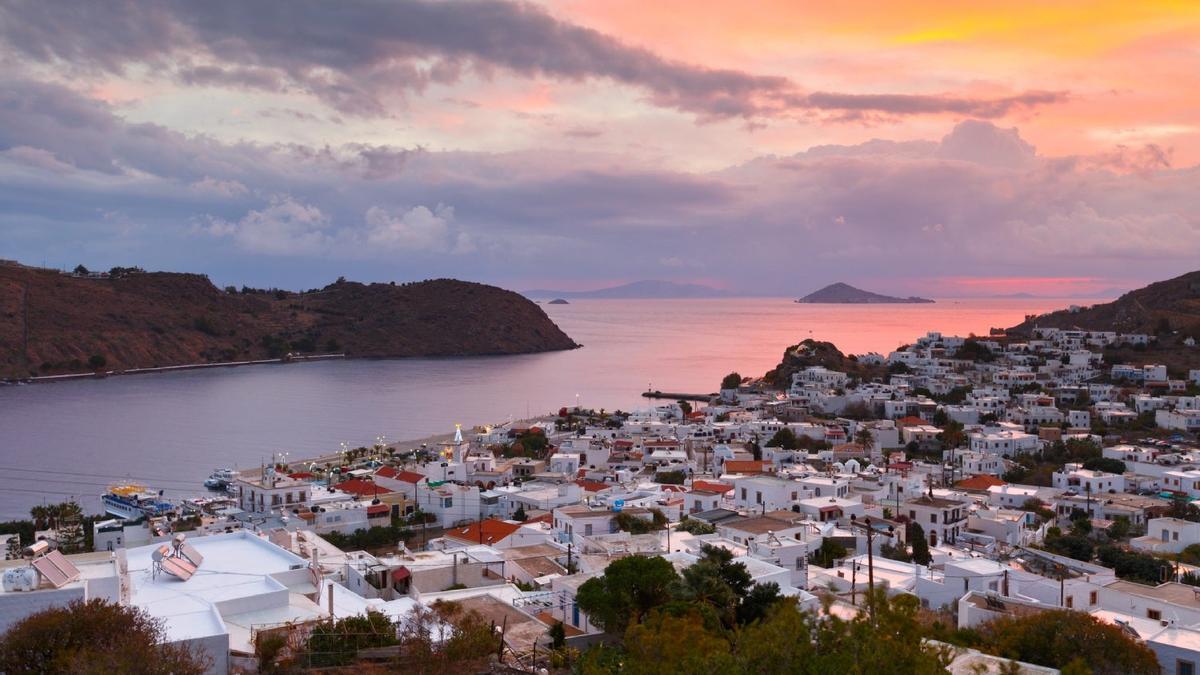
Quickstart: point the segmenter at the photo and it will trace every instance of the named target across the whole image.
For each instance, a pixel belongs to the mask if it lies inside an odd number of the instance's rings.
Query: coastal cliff
[[[89,278],[10,264],[0,265],[0,378],[274,358],[288,354],[343,353],[351,357],[464,356],[531,353],[576,348],[577,344],[557,327],[536,304],[513,292],[482,284],[443,279],[401,284],[364,284],[340,280],[321,289],[297,293],[278,290],[218,289],[203,274],[127,271],[111,278]]]

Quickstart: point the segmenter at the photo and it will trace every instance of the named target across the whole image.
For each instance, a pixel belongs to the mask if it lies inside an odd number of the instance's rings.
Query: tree
[[[684,569],[680,581],[673,588],[673,594],[677,599],[695,603],[700,602],[708,605],[726,628],[731,628],[736,624],[741,604],[753,585],[753,581],[744,563],[733,563],[733,554],[727,549],[702,543],[699,561]],[[769,605],[771,601],[769,596],[758,595],[755,602]],[[751,620],[755,609],[749,609]]]
[[[1178,556],[1179,560],[1184,563],[1194,565],[1200,565],[1200,544],[1191,544],[1183,549]]]
[[[1126,466],[1124,462],[1118,459],[1103,457],[1094,457],[1083,462],[1083,469],[1099,471],[1116,474],[1123,474],[1126,470]]]
[[[793,450],[797,448],[797,440],[795,434],[790,428],[785,427],[778,430],[766,443],[766,447],[778,447],[787,450]]]
[[[722,379],[721,384],[721,389],[736,389],[741,385],[742,377],[738,372],[731,372]]]
[[[316,625],[309,636],[306,645],[309,667],[327,667],[348,665],[354,661],[359,649],[388,646],[398,643],[396,627],[389,617],[377,611],[368,610],[366,614],[345,617]]]
[[[73,273],[77,275],[81,275],[85,276],[89,274],[88,268],[81,263],[74,268]]]
[[[884,543],[880,545],[880,552],[883,557],[903,562],[911,562],[912,558],[908,551],[907,546],[902,542],[897,542],[896,544]]]
[[[854,442],[862,446],[865,450],[869,451],[872,447],[874,443],[874,436],[871,430],[865,427],[860,427],[855,433],[854,438]]]
[[[676,527],[676,531],[681,531],[690,533],[694,535],[714,534],[717,531],[715,527],[701,520],[685,517]]]
[[[1124,516],[1118,516],[1114,521],[1107,529],[1107,533],[1110,538],[1114,540],[1122,540],[1129,537],[1132,527],[1129,518]]]
[[[554,650],[562,649],[565,645],[566,636],[565,629],[562,621],[555,621],[548,631],[548,635],[551,640],[551,645]]]
[[[1191,522],[1200,522],[1200,510],[1185,497],[1176,495],[1171,498],[1169,510],[1167,516],[1190,521]]]
[[[671,600],[670,587],[679,578],[670,562],[660,557],[631,556],[613,562],[606,568],[604,573],[583,583],[577,593],[576,601],[579,608],[587,614],[592,622],[610,633],[622,634],[631,621],[640,621],[649,611]]]
[[[835,564],[835,561],[846,557],[848,552],[842,544],[831,538],[824,538],[819,549],[810,556],[810,562],[821,567],[830,568]]]
[[[965,442],[966,437],[964,431],[964,426],[960,423],[953,420],[948,420],[942,431],[938,436],[942,443],[944,449],[951,449],[959,447]]]
[[[740,625],[747,625],[764,618],[772,608],[783,599],[778,584],[773,582],[769,582],[753,586],[742,599],[737,611],[737,620]]]
[[[103,368],[107,365],[107,358],[101,354],[95,354],[89,357],[88,362],[89,367],[93,370],[99,370]]]
[[[19,560],[23,557],[22,552],[21,537],[19,533],[12,533],[6,541],[5,560]]]
[[[682,400],[677,401],[677,406],[679,407],[683,417],[686,419],[688,415],[690,415],[692,411],[692,406],[688,401],[680,399]]]
[[[524,522],[528,519],[528,517],[523,504],[520,504],[513,514],[513,520]]]
[[[209,668],[210,658],[178,643],[169,644],[163,627],[139,608],[114,604],[100,599],[86,601],[74,600],[65,606],[47,609],[30,615],[15,624],[0,639],[0,671],[13,675],[39,673],[135,673],[151,675],[201,675]]]
[[[59,549],[65,553],[81,553],[87,550],[85,533],[83,523],[83,514],[81,508],[74,500],[58,505],[57,540]]]
[[[922,627],[916,620],[919,605],[915,596],[901,595],[889,599],[881,588],[876,594],[874,620],[864,611],[848,621],[832,615],[819,617],[799,610],[794,601],[781,602],[761,621],[746,628],[737,638],[738,672],[751,673],[903,673],[923,675],[944,672],[949,660],[946,653],[922,640]]]
[[[906,538],[912,548],[911,557],[912,561],[918,564],[925,565],[929,565],[932,561],[932,556],[929,549],[929,545],[922,527],[919,523],[914,522],[910,522],[907,527]]]
[[[660,471],[656,473],[655,481],[661,484],[683,485],[686,479],[686,474],[681,470],[674,470],[672,471]]]
[[[983,625],[979,630],[985,641],[984,650],[1007,658],[1054,668],[1064,668],[1077,659],[1081,659],[1094,675],[1139,674],[1155,674],[1161,672],[1155,654],[1143,644],[1128,637],[1120,627],[1102,621],[1086,613],[1066,610],[1051,610],[1015,617],[1004,617]]]
[[[705,675],[709,673],[729,672],[734,668],[730,644],[726,639],[706,629],[702,618],[697,611],[693,610],[679,616],[657,611],[646,622],[631,626],[625,635],[624,643],[626,654],[619,672],[632,674],[658,675],[662,673],[672,673]]]
[[[1118,577],[1147,584],[1159,584],[1168,577],[1172,571],[1172,564],[1167,560],[1150,555],[1122,549],[1111,544],[1098,548],[1097,555],[1102,565],[1112,568]]]

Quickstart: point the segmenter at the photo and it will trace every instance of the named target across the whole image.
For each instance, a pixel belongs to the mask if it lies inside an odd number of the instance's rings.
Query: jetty
[[[330,354],[302,355],[291,355],[279,358],[236,361],[184,364],[167,366],[136,368],[32,377],[16,381],[33,383],[40,382],[53,382],[106,377],[111,376],[145,374],[214,368],[222,368],[254,365],[292,363],[343,359],[347,356],[343,353],[332,353]]]
[[[707,402],[719,395],[715,393],[707,394],[681,393],[655,390],[643,392],[642,396],[646,398],[657,399],[683,400],[703,402]]]

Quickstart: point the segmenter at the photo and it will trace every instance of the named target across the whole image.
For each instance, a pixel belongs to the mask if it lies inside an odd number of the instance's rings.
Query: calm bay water
[[[455,422],[467,426],[545,413],[576,401],[585,406],[628,409],[648,404],[639,394],[648,388],[699,393],[714,391],[724,374],[760,375],[777,364],[784,348],[808,337],[832,341],[845,353],[886,352],[931,330],[961,335],[1019,323],[1025,314],[1064,307],[1072,301],[1051,299],[972,299],[913,305],[800,305],[785,298],[704,300],[577,300],[568,305],[542,305],[553,320],[585,348],[572,351],[520,356],[443,359],[353,360],[206,370],[39,385],[0,387],[0,518],[24,517],[32,505],[77,496],[89,510],[99,510],[98,496],[109,483],[132,478],[176,496],[206,494],[199,483],[217,466],[252,467],[284,450],[297,459],[335,451],[341,441],[364,446],[382,434],[391,440],[417,438],[453,430]]]

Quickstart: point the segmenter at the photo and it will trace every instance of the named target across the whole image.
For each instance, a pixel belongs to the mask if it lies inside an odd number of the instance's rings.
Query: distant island
[[[404,283],[358,283],[340,279],[326,287],[299,292],[276,289],[216,288],[205,275],[118,268],[101,274],[78,268],[74,274],[0,261],[0,379],[278,358],[286,356],[337,353],[352,357],[463,356],[516,354],[571,349],[578,347],[536,304],[517,293],[492,286],[449,279]]]
[[[571,304],[566,300],[561,298],[557,298],[547,302],[547,304],[556,305],[564,305]]]
[[[810,304],[910,304],[933,303],[934,300],[914,296],[906,297],[896,297],[879,294],[857,288],[838,281],[795,301],[799,303]]]
[[[657,280],[642,280],[616,286],[584,291],[572,291],[537,289],[523,291],[522,295],[531,298],[583,299],[676,299],[732,297],[730,292],[704,285]]]

